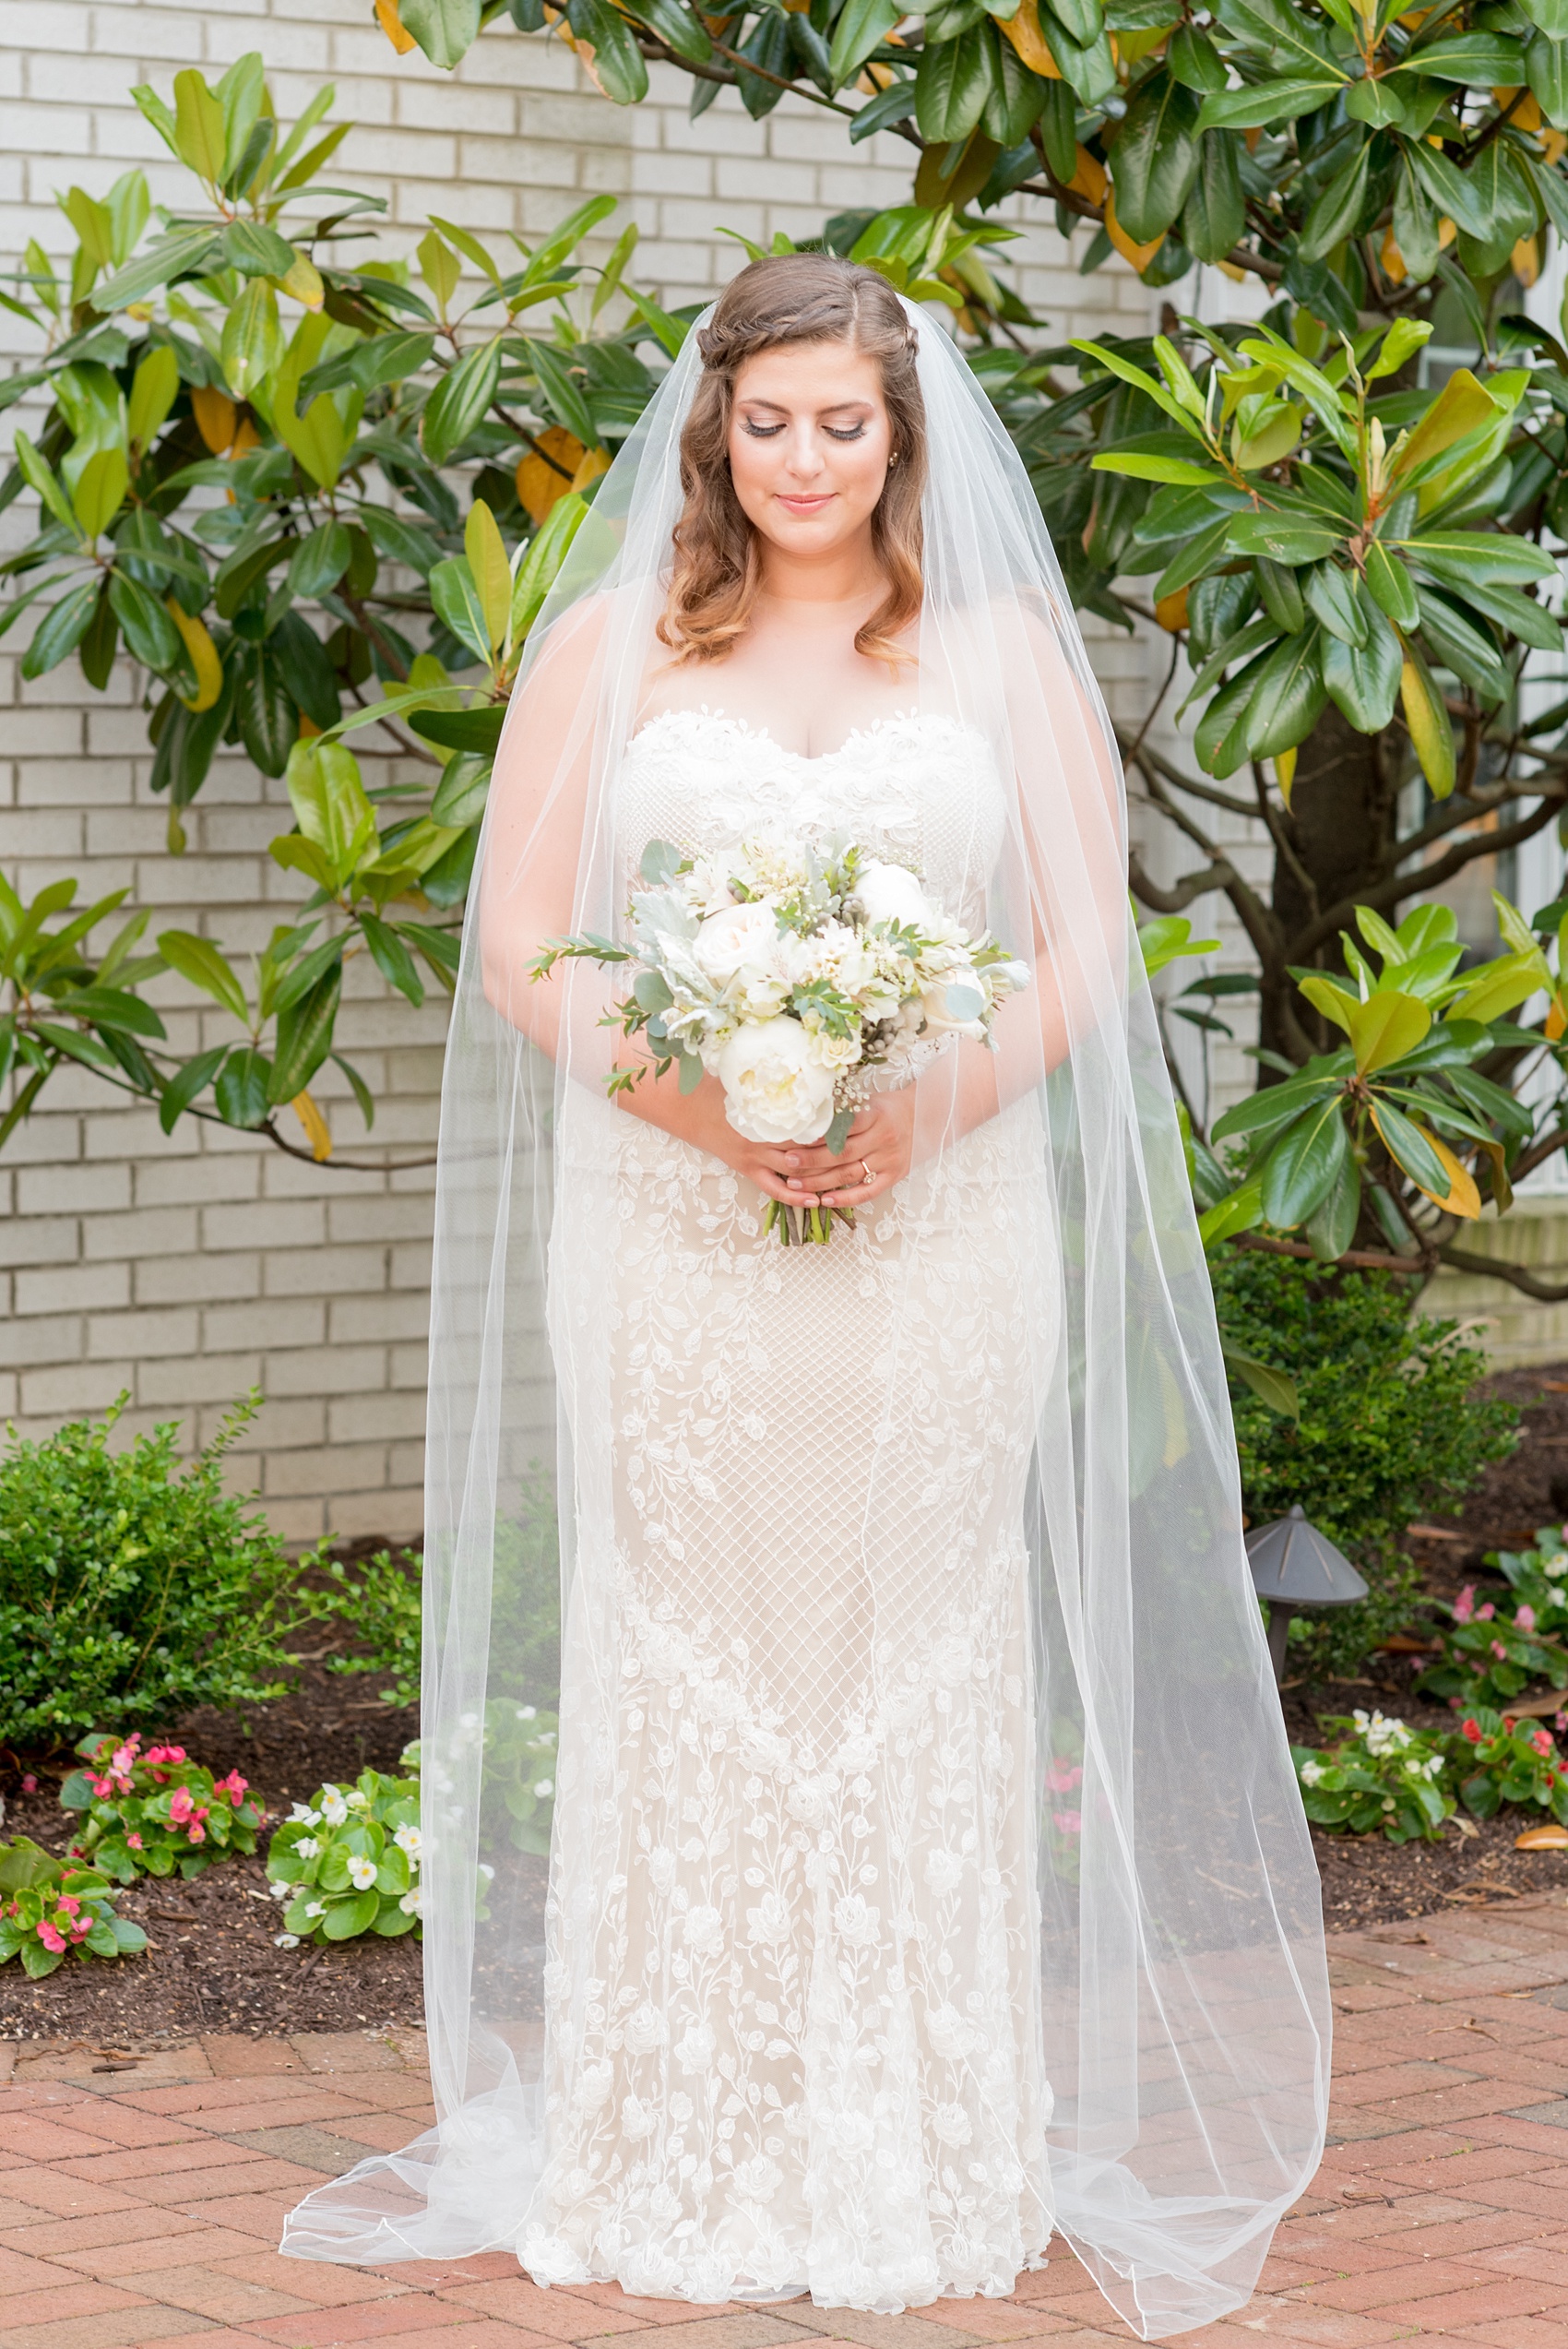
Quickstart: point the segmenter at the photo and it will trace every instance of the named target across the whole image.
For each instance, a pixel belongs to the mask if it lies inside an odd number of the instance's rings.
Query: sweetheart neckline
[[[767,727],[754,724],[726,710],[687,705],[670,708],[647,720],[627,740],[626,756],[658,728],[671,719],[692,718],[727,728],[740,738],[766,744],[781,757],[802,765],[819,766],[837,760],[849,749],[894,727],[933,723],[964,732],[957,721],[938,711],[898,710],[851,730],[841,744],[830,751],[815,754],[800,752],[779,742]]]

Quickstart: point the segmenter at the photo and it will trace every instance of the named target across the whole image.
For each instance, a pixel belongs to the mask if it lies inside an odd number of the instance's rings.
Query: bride
[[[1170,2338],[1246,2301],[1280,2214],[1310,2182],[1323,2145],[1329,2023],[1316,1878],[1247,1570],[1226,1389],[1176,1121],[1125,899],[1124,799],[1111,736],[1022,465],[944,331],[865,268],[805,254],[753,263],[697,325],[585,522],[539,627],[499,755],[446,1065],[433,1324],[423,1750],[427,2006],[438,2128],[310,2196],[287,2225],[285,2251],[356,2261],[512,2248],[535,2281],[711,2303],[791,2298],[881,2312],[1013,2288],[1058,2233],[1142,2338]],[[712,1076],[683,1092],[673,1069],[610,1096],[605,1078],[638,1057],[607,1013],[626,978],[580,960],[532,975],[547,939],[616,933],[651,840],[692,853],[844,841],[914,872],[952,917],[1000,937],[1031,970],[985,1038],[929,997],[916,1069],[866,1098],[841,1150],[796,1140],[789,1071],[773,1095],[769,1142],[742,1136]],[[542,1947],[514,1822],[527,1677],[521,1595],[554,1490],[564,1597],[560,1739]],[[784,1249],[764,1224],[768,1201],[841,1208],[829,1245]]]

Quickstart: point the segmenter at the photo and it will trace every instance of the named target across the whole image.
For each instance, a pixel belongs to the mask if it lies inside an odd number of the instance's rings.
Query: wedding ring
[[[862,1171],[864,1181],[868,1186],[873,1182],[874,1178],[873,1171],[870,1167],[868,1162],[862,1159]]]

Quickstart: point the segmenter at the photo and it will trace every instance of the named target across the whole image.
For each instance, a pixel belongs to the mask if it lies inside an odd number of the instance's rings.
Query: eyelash
[[[760,425],[750,420],[744,420],[743,428],[750,436],[769,439],[776,436],[786,428],[782,425],[767,426]],[[865,427],[862,423],[846,431],[823,426],[829,437],[840,442],[851,442],[864,436]]]

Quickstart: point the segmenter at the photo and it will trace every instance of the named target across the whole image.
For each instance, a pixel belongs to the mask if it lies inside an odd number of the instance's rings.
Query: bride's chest
[[[1005,805],[994,766],[981,739],[950,721],[924,714],[889,719],[852,735],[837,752],[808,758],[719,713],[677,709],[649,721],[630,744],[617,781],[615,824],[619,861],[633,872],[649,839],[667,839],[686,851],[707,852],[760,829],[812,839],[848,832],[866,849],[911,864],[944,896],[984,890],[1001,852]]]

